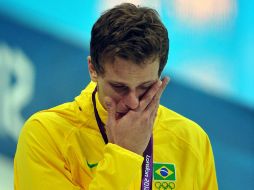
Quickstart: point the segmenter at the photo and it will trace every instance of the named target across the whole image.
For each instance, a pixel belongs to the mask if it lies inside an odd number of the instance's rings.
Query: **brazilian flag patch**
[[[176,169],[174,164],[170,163],[153,163],[153,180],[162,181],[176,181]]]

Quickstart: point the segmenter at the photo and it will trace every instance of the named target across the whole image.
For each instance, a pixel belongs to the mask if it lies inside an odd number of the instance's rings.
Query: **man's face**
[[[158,81],[159,77],[158,78],[159,63],[158,59],[151,60],[146,62],[145,64],[139,65],[136,64],[131,61],[116,57],[113,63],[105,62],[104,67],[104,75],[99,75],[94,71],[92,71],[96,73],[96,77],[91,79],[97,83],[98,89],[98,96],[100,101],[104,108],[106,107],[103,99],[107,96],[112,98],[115,101],[117,114],[120,116],[126,114],[130,110],[136,109],[139,105],[140,100],[145,93],[154,83]],[[91,75],[91,71],[90,64],[89,69]]]

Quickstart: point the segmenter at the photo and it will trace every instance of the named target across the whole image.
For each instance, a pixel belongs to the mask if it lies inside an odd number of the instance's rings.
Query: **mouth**
[[[126,112],[116,112],[116,119],[120,119],[121,118],[128,113]]]

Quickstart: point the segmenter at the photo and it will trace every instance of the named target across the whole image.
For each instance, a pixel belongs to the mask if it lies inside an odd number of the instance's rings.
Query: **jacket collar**
[[[104,108],[100,102],[98,97],[98,93],[96,91],[96,97],[95,95],[96,101],[96,108],[100,117],[101,120],[105,125],[108,117],[108,113],[105,108]]]
[[[77,103],[78,108],[78,112],[80,112],[79,116],[82,121],[86,123],[96,123],[92,99],[92,94],[96,87],[96,83],[91,81],[87,86],[81,93],[80,95],[75,98],[75,102]],[[96,103],[96,108],[100,117],[102,122],[103,122],[105,125],[107,120],[108,114],[107,112],[100,102],[98,97],[98,93],[96,91],[96,97],[95,95]]]

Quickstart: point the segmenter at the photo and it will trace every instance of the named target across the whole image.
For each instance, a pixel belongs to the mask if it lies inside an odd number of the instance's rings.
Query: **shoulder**
[[[20,135],[20,139],[25,138],[26,138],[26,141],[32,140],[51,141],[63,141],[74,131],[76,126],[75,124],[76,120],[75,115],[75,109],[74,102],[69,102],[47,110],[43,110],[36,113],[31,116],[25,123],[21,131]]]
[[[192,149],[192,151],[196,153],[197,157],[201,149],[205,149],[204,145],[208,143],[209,144],[210,144],[208,136],[204,130],[198,124],[191,120],[165,107],[160,105],[158,113],[158,117],[157,119],[158,125],[157,130],[160,130],[168,134],[167,136],[172,140],[176,141],[183,146]]]
[[[40,136],[43,134],[47,134],[51,136],[65,138],[71,133],[81,127],[83,123],[87,123],[90,118],[91,112],[90,114],[91,106],[91,96],[92,92],[96,85],[95,83],[91,82],[81,93],[80,95],[76,97],[74,101],[65,103],[49,109],[40,111],[32,115],[25,123],[20,134],[41,131],[36,135]],[[88,110],[87,112],[79,112],[83,109],[84,110]]]
[[[160,105],[158,113],[158,119],[160,124],[165,130],[176,131],[180,132],[180,134],[183,133],[191,133],[192,135],[197,134],[205,135],[206,134],[204,130],[195,122],[190,119],[187,118],[182,115],[171,110],[161,105]]]

